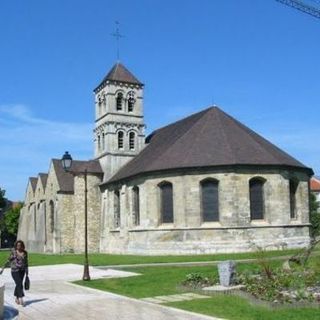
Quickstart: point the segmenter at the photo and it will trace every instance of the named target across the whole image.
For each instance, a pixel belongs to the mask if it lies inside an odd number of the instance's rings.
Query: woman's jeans
[[[23,281],[25,273],[25,269],[14,272],[11,272],[11,274],[16,286],[15,285],[14,296],[16,296],[17,298],[21,298],[24,297],[23,285]]]

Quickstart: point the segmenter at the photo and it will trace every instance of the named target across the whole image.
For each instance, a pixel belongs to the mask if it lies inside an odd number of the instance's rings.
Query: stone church
[[[143,107],[143,94],[144,86],[127,68],[117,62],[95,90],[94,160],[86,161],[72,161],[72,174],[63,170],[60,159],[52,159],[48,171],[29,178],[24,205],[21,212],[18,237],[25,241],[30,251],[59,253],[84,251],[84,170],[88,171],[88,226],[89,252],[144,254],[187,254],[248,251],[257,246],[273,249],[281,247],[294,248],[305,247],[309,242],[309,181],[313,171],[217,107],[210,107],[157,130],[145,137],[145,129]]]

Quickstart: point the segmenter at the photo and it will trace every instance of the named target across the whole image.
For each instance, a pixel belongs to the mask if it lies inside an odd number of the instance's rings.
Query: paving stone
[[[146,303],[145,301],[151,302],[156,297],[146,298],[147,300],[138,300],[94,289],[82,287],[68,282],[71,281],[81,279],[83,270],[82,266],[69,264],[67,265],[37,267],[30,267],[31,288],[26,293],[25,301],[27,307],[17,307],[13,297],[14,285],[8,268],[3,274],[2,279],[5,283],[5,305],[19,311],[19,320],[92,320],[96,319],[111,320],[181,320],[211,320],[218,319],[185,311],[166,307],[159,304],[169,301],[159,299],[160,303]],[[103,270],[94,268],[90,268],[90,274],[93,279],[108,276],[116,277],[135,276],[137,274],[116,270]],[[199,297],[189,296],[184,294],[184,299],[193,299]],[[177,298],[178,294],[170,296],[163,296],[169,299]]]

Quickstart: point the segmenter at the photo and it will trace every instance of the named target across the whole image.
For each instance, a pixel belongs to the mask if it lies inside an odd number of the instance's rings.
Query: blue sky
[[[134,0],[89,0],[2,0],[0,4],[0,140],[1,146],[0,169],[0,188],[7,190],[6,196],[13,200],[23,200],[28,177],[37,176],[38,172],[47,172],[51,158],[59,158],[68,149],[75,159],[89,159],[93,157],[93,141],[94,99],[92,91],[116,61],[116,43],[110,34],[115,30],[115,20],[120,21],[120,30],[125,36],[120,42],[120,59],[145,85],[145,119],[148,133],[157,128],[215,104],[304,163],[320,174],[320,110],[319,65],[320,49],[320,21],[312,17],[272,0]]]

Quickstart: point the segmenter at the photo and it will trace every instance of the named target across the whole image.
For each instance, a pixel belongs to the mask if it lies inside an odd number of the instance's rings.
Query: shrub
[[[187,274],[185,280],[183,280],[182,284],[186,286],[194,287],[203,287],[212,285],[214,283],[212,279],[210,279],[204,275],[200,273],[189,273],[191,274]]]

